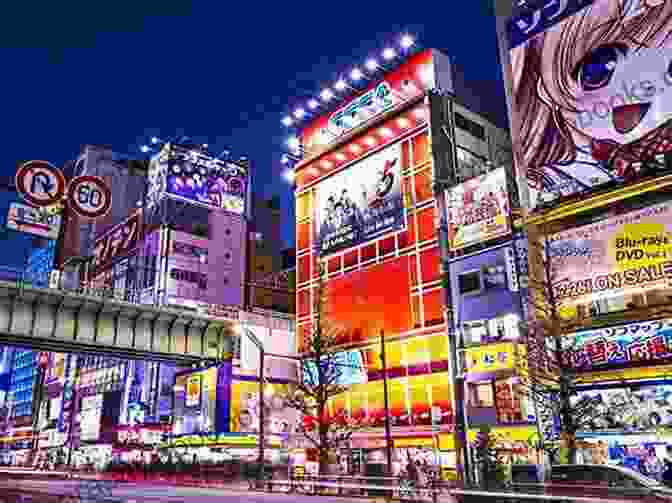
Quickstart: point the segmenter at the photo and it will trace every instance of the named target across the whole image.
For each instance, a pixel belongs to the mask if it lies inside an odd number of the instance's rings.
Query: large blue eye
[[[597,48],[590,52],[582,61],[577,68],[577,76],[579,83],[583,90],[588,91],[596,90],[607,85],[611,79],[618,63],[623,57],[627,49],[620,45],[605,45]]]

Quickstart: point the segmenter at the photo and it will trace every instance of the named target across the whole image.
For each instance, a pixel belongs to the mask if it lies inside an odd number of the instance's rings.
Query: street
[[[308,495],[250,492],[244,485],[238,485],[225,489],[168,486],[160,485],[94,481],[50,480],[4,480],[0,481],[0,503],[4,503],[3,498],[9,490],[14,498],[19,494],[25,495],[23,501],[31,501],[26,496],[33,495],[33,501],[46,502],[52,500],[45,495],[54,496],[54,501],[60,501],[63,496],[75,496],[74,501],[89,502],[116,501],[126,503],[145,502],[160,503],[196,502],[201,503],[236,501],[274,503],[281,503],[314,501],[316,497]],[[331,496],[319,496],[320,501],[324,503],[341,503],[352,500],[352,498]]]

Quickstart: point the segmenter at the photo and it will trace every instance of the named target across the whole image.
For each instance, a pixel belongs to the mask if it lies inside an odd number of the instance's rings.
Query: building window
[[[483,289],[480,270],[475,270],[462,273],[458,276],[458,287],[460,295],[475,295],[480,294]]]
[[[469,398],[470,404],[474,407],[495,407],[495,396],[492,381],[483,381],[475,383],[469,385]]]
[[[456,151],[457,157],[457,171],[458,181],[464,181],[478,176],[487,172],[486,160],[482,157],[478,156],[463,148],[458,146]]]
[[[475,122],[456,112],[454,115],[456,127],[463,130],[467,132],[478,139],[485,140],[485,128],[481,125]]]

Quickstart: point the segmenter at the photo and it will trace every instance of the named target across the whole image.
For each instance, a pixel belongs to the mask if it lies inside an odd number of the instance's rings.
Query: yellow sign
[[[524,425],[526,426],[500,427],[493,427],[491,430],[491,434],[493,434],[498,441],[509,442],[517,442],[522,441],[527,442],[537,437],[538,435],[536,426]],[[470,429],[467,434],[467,438],[471,442],[475,441],[479,430],[477,429]]]
[[[480,373],[493,372],[503,370],[515,369],[524,349],[521,345],[517,347],[515,343],[510,342],[506,342],[475,348],[470,348],[466,350],[466,365],[469,372]]]
[[[432,437],[411,437],[409,438],[397,438],[393,439],[393,444],[395,448],[410,447],[436,447],[435,439]]]
[[[257,436],[253,435],[232,435],[225,433],[220,434],[200,435],[186,435],[161,444],[161,448],[172,447],[194,447],[222,445],[240,447],[255,447],[257,444]],[[267,436],[267,443],[272,447],[281,447],[281,438],[276,436]]]

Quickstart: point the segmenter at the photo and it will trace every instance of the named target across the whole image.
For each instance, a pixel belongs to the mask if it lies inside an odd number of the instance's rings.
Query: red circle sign
[[[89,218],[98,218],[107,214],[111,208],[112,198],[111,191],[100,177],[84,175],[76,177],[70,182],[67,190],[68,200],[73,210],[82,217]]]
[[[65,178],[62,172],[56,167],[45,161],[36,161],[25,162],[17,171],[15,177],[15,183],[17,190],[29,204],[40,207],[50,206],[56,203],[63,198],[66,188]]]

